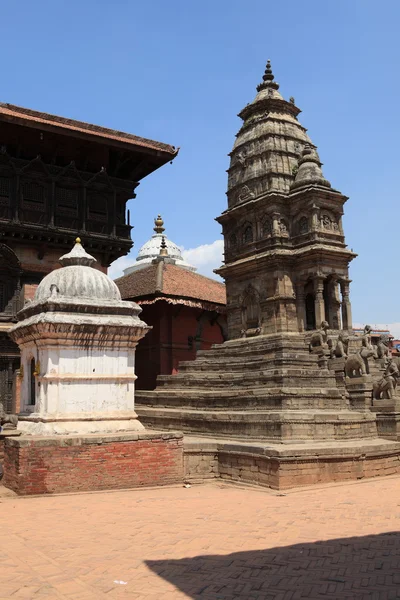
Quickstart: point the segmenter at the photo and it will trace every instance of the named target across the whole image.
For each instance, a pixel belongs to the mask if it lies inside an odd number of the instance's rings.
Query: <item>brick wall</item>
[[[108,434],[100,436],[57,436],[38,438],[23,436],[17,439],[8,439],[5,444],[4,474],[4,485],[22,495],[112,489],[162,485],[183,481],[183,462],[182,433],[161,434],[144,432],[133,434]]]

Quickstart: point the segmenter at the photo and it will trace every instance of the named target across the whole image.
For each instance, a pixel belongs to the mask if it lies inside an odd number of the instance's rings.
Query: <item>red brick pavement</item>
[[[177,600],[185,598],[216,600],[240,598],[286,600],[304,598],[364,598],[383,600],[400,597],[400,504],[400,477],[293,491],[282,495],[264,490],[214,485],[117,492],[30,498],[1,497],[0,599],[26,598],[30,599],[81,600],[148,599]]]

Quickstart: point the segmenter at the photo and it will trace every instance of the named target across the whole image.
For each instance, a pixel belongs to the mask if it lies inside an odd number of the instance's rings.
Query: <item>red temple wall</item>
[[[142,305],[143,311],[140,316],[147,324],[154,327],[138,344],[136,356],[136,373],[138,377],[136,384],[137,389],[155,389],[157,374],[173,374],[179,371],[179,362],[194,360],[198,349],[209,349],[211,345],[224,342],[222,331],[219,324],[210,320],[216,317],[213,312],[182,305],[172,305],[162,300],[151,305]],[[220,315],[219,319],[226,319]]]

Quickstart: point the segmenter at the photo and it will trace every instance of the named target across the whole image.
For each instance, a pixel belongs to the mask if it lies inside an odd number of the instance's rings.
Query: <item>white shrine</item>
[[[92,266],[97,261],[83,249],[78,237],[71,252],[60,258],[61,268],[49,273],[39,285],[33,301],[26,305],[18,315],[20,320],[10,331],[11,338],[19,345],[21,352],[21,411],[17,429],[27,434],[44,435],[128,432],[145,430],[134,411],[135,349],[138,342],[150,328],[139,318],[140,308],[135,302],[122,301],[118,287],[108,276]]]

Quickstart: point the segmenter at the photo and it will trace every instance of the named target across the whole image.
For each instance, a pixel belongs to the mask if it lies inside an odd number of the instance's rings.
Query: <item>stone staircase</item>
[[[368,410],[353,409],[343,389],[338,386],[334,372],[320,365],[319,357],[308,350],[306,334],[275,334],[246,339],[232,340],[198,353],[195,361],[181,363],[179,374],[170,376],[159,376],[157,388],[153,391],[136,391],[136,409],[140,420],[146,427],[164,430],[180,430],[185,433],[209,437],[281,443],[316,441],[353,440],[370,439],[377,436],[375,416]]]

